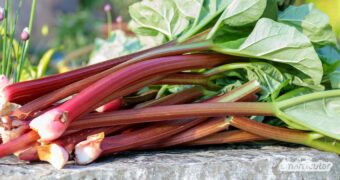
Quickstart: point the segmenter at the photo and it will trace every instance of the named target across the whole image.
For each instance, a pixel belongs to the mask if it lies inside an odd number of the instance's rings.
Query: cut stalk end
[[[38,132],[39,136],[40,136],[42,141],[51,141],[56,139],[60,137],[66,129],[66,125],[68,117],[66,112],[57,109],[53,109],[33,119],[29,125],[31,129],[33,129]]]
[[[20,126],[16,128],[9,130],[5,130],[4,128],[0,128],[0,132],[3,144],[4,143],[5,143],[17,138],[25,133],[29,130],[29,127],[27,125],[24,125]]]
[[[98,158],[102,152],[100,145],[105,136],[104,133],[100,133],[98,134],[92,135],[87,138],[87,140],[81,142],[76,145],[75,150],[75,159],[77,163],[77,164],[84,165],[88,164],[92,162]]]
[[[65,165],[67,162],[69,158],[69,155],[67,151],[62,147],[56,144],[52,144],[48,145],[38,146],[37,149],[38,155],[40,160],[49,162],[52,166],[58,169],[62,169]]]
[[[6,99],[3,95],[0,95],[0,116],[4,116],[8,115],[17,108],[20,106],[14,103],[11,103],[8,101]]]

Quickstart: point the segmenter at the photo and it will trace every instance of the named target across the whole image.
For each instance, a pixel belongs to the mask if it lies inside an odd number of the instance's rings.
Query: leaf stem
[[[276,103],[276,105],[279,109],[283,109],[299,104],[306,102],[315,100],[323,98],[333,97],[337,97],[340,96],[340,90],[326,90],[328,91],[317,92],[304,95],[296,97],[281,101]]]
[[[238,69],[242,69],[248,66],[250,64],[248,63],[230,63],[228,64],[222,65],[209,70],[204,74],[211,75],[219,74],[226,71],[228,71]]]

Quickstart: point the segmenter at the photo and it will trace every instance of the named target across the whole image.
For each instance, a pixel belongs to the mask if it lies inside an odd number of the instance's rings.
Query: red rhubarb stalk
[[[64,73],[41,78],[40,79],[21,82],[9,85],[3,89],[1,97],[6,101],[21,104],[25,103],[34,99],[46,93],[62,87],[64,86],[104,71],[117,65],[144,54],[155,50],[173,46],[175,42],[169,42],[169,43],[156,47],[134,53],[107,61],[97,64],[89,66],[68,72]]]
[[[34,131],[31,131],[27,133],[23,135],[22,135],[17,138],[6,143],[0,145],[0,158],[6,156],[13,154],[15,152],[29,148],[32,145],[39,139],[39,135]]]
[[[211,81],[217,77],[209,76],[203,74],[185,73],[178,73],[167,77],[157,82],[156,84],[160,84],[177,85],[200,85],[210,90],[217,90],[221,89],[221,87],[217,85],[216,85]]]
[[[109,124],[116,124],[114,125],[125,124],[147,122],[151,122],[151,116],[153,116],[152,112],[145,118],[141,117],[145,112],[145,110],[136,111],[134,110],[125,110],[120,112],[112,113],[106,113],[89,115],[76,122],[72,123],[70,129],[78,129],[82,127],[84,128],[87,127],[91,128],[95,127],[108,126],[112,126]],[[248,98],[253,96],[256,93],[260,91],[260,85],[257,81],[253,80],[248,82],[241,86],[231,91],[226,94],[212,98],[204,102],[234,102],[241,101]],[[169,112],[166,108],[162,108],[164,109],[155,110],[156,115],[154,122],[156,118],[160,121],[164,120],[165,116],[165,112]],[[157,113],[162,113],[157,118]],[[184,109],[179,108],[182,112]],[[246,109],[244,107],[240,109]],[[170,117],[166,119],[171,119]],[[173,112],[176,113],[176,111]],[[158,108],[160,107],[155,107]]]
[[[274,110],[270,103],[252,102],[238,102],[236,103],[203,103],[189,104],[177,105],[165,106],[153,107],[141,109],[125,110],[121,110],[113,112],[103,113],[93,113],[86,116],[71,124],[70,129],[77,129],[81,127],[86,128],[90,128],[116,125],[138,123],[171,120],[184,118],[201,117],[211,117],[233,115],[240,115],[249,116],[253,115],[266,116],[274,116]]]
[[[148,91],[143,93],[139,95],[131,96],[125,96],[124,99],[124,103],[126,107],[131,107],[140,103],[154,99],[156,96],[158,91],[156,90],[150,90]]]
[[[186,146],[208,145],[224,144],[231,143],[238,143],[254,141],[259,141],[268,140],[268,138],[262,137],[245,131],[239,130],[227,130],[229,131],[225,131],[214,134],[194,141],[183,144]]]
[[[194,87],[192,88],[186,89],[177,93],[171,94],[167,96],[161,97],[161,98],[149,101],[137,105],[133,108],[137,109],[154,106],[161,106],[170,105],[187,103],[192,102],[203,95],[203,89],[198,87]]]
[[[144,128],[128,133],[109,137],[102,139],[90,139],[77,144],[75,150],[76,160],[78,164],[87,164],[92,162],[100,156],[106,155],[119,152],[126,150],[132,149],[144,144],[159,140],[177,133],[180,132],[197,124],[200,121],[184,120],[177,120],[177,121],[162,123],[159,125],[155,125]]]
[[[80,90],[77,88],[81,87],[85,88],[89,84],[82,85],[81,86],[82,82],[86,81],[89,79],[85,79],[77,82],[67,86],[40,97],[26,104],[15,110],[12,114],[12,116],[14,116],[19,119],[25,119],[32,116],[34,113],[50,106],[54,103],[73,94],[78,92]],[[109,102],[113,99],[132,93],[145,86],[161,79],[164,76],[156,76],[154,77],[147,77],[146,79],[136,82],[133,83],[125,87],[124,87],[116,93],[111,96],[106,100],[101,103],[99,103],[98,107]]]
[[[220,64],[226,59],[226,56],[216,55],[183,55],[181,56],[165,57],[137,63],[117,71],[93,84],[79,93],[74,97],[58,107],[43,114],[32,120],[30,127],[38,132],[42,140],[49,141],[56,139],[63,133],[72,121],[82,115],[86,114],[97,105],[107,97],[121,88],[139,79],[150,76],[162,73],[168,73],[198,68],[205,68]]]
[[[229,123],[226,119],[226,117],[218,117],[208,120],[207,122],[203,122],[192,128],[166,139],[160,141],[145,145],[138,149],[147,149],[162,148],[176,145],[184,143],[198,139],[224,130],[228,129],[229,125]]]
[[[130,132],[119,136],[110,137],[103,140],[103,138],[97,139],[90,139],[77,145],[76,150],[76,158],[78,162],[82,164],[86,164],[91,162],[101,155],[103,155],[130,149],[135,148],[148,142],[151,142],[151,138],[154,143],[158,139],[160,140],[165,138],[166,136],[160,138],[158,132],[157,134],[157,129],[164,128],[164,125],[156,125],[150,128],[154,128],[149,130],[146,128],[141,130],[141,132],[135,131]],[[220,128],[225,129],[228,125],[229,122],[225,121],[225,117],[221,119],[216,119],[217,124],[213,124],[215,130]],[[205,118],[198,118],[185,124],[179,124],[179,126],[185,126],[188,128],[192,127],[206,120]],[[259,84],[255,82],[251,82],[244,85],[248,87],[251,92],[255,92],[259,91]],[[249,96],[249,94],[245,93],[239,95],[239,97],[228,94],[222,96],[230,101],[236,100],[244,96]],[[171,134],[170,132],[179,127],[178,125],[166,130],[161,133],[166,134],[168,138]],[[224,99],[219,96],[216,100],[223,101]],[[170,122],[165,124],[165,126],[174,124]],[[124,140],[125,136],[127,138],[119,144],[119,140]],[[141,137],[137,139],[132,139],[139,136]],[[129,138],[134,141],[130,142]],[[231,92],[236,94],[236,91]],[[154,135],[149,133],[154,132]]]

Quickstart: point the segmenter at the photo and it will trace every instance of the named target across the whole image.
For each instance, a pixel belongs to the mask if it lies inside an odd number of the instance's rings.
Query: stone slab
[[[68,164],[63,170],[57,170],[45,163],[39,163],[29,164],[25,162],[19,161],[13,156],[0,159],[0,179],[12,180],[29,179],[112,179],[145,180],[172,179],[170,180],[185,179],[191,180],[200,179],[258,179],[262,180],[269,179],[328,179],[333,180],[340,179],[340,158],[337,154],[323,152],[305,147],[261,145],[222,145],[224,146],[201,147],[192,148],[174,149],[161,151],[141,152],[133,152],[125,153],[101,159],[97,162],[87,166],[79,166],[72,163]],[[324,163],[332,164],[330,171],[322,172],[317,172],[313,171],[309,172],[301,171],[292,172],[282,171],[283,162]]]

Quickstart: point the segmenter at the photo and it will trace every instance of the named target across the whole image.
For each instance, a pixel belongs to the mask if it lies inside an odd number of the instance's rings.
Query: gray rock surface
[[[63,170],[57,170],[45,163],[39,163],[29,164],[18,160],[14,157],[7,157],[0,160],[0,179],[13,179],[17,180],[24,179],[130,179],[142,180],[147,179],[186,179],[190,180],[199,179],[300,179],[326,179],[335,180],[340,178],[340,158],[337,154],[323,152],[304,147],[285,146],[253,145],[226,145],[221,146],[175,149],[162,151],[140,152],[135,152],[125,153],[101,159],[97,162],[87,166],[79,166],[72,163],[68,164]],[[329,171],[323,172],[306,172],[300,171],[292,172],[282,171],[282,167],[285,162],[296,162],[301,164],[312,163],[316,164],[325,163],[332,166]]]

